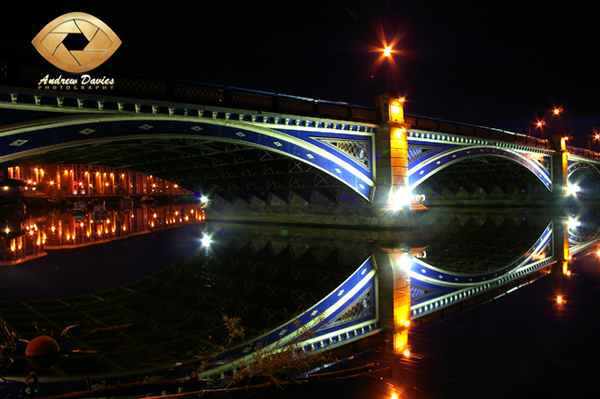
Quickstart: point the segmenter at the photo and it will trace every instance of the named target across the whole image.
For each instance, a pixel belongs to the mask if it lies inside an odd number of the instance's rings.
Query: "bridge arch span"
[[[413,164],[409,164],[409,185],[413,190],[427,179],[446,168],[462,161],[479,157],[497,157],[509,160],[518,163],[527,169],[541,181],[548,191],[552,191],[552,181],[549,170],[533,156],[528,156],[516,151],[510,149],[484,145],[485,146],[471,146],[455,147],[434,153],[430,157],[424,158]]]
[[[172,181],[198,181],[207,168],[227,168],[233,164],[250,162],[243,157],[252,151],[273,155],[262,160],[287,158],[304,171],[318,171],[322,179],[335,179],[369,201],[374,187],[373,142],[372,126],[363,132],[317,127],[319,120],[309,129],[305,123],[290,124],[288,120],[262,116],[258,122],[256,116],[248,117],[238,114],[199,111],[196,116],[151,115],[135,113],[90,113],[43,118],[14,124],[0,132],[0,142],[5,149],[0,158],[0,163],[4,165],[19,163],[82,163],[109,166],[138,171]],[[148,160],[132,166],[130,161],[145,151]],[[199,186],[181,185],[195,191]],[[182,165],[188,159],[188,166],[177,165],[178,160]],[[195,179],[189,178],[195,171],[197,175]]]

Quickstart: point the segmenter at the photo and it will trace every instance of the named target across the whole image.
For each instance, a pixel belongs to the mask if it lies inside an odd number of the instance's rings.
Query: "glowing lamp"
[[[576,195],[580,190],[580,186],[576,185],[569,185],[566,187],[566,191],[568,195]]]
[[[392,47],[390,46],[386,46],[384,50],[384,55],[385,57],[389,57],[391,55]]]
[[[410,206],[412,195],[410,188],[406,187],[399,187],[396,191],[390,198],[389,202],[390,206],[393,210],[400,210],[406,206]]]
[[[205,235],[202,236],[201,242],[202,246],[207,247],[209,247],[211,243],[211,240],[209,236]]]
[[[404,253],[395,260],[396,265],[402,269],[405,270],[410,271],[412,264],[412,259],[410,255],[406,253]],[[402,320],[400,324],[404,324],[404,320]],[[408,322],[409,324],[410,326],[410,322]]]
[[[394,100],[390,100],[389,111],[390,109],[390,121],[404,123],[403,106],[404,99],[396,99]]]
[[[394,137],[399,138],[397,139],[402,139],[402,138],[406,133],[406,128],[399,128],[394,130]]]

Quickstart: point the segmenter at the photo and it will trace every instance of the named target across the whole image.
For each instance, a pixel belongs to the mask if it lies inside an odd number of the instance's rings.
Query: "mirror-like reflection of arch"
[[[413,318],[418,318],[472,298],[481,297],[485,292],[490,293],[497,289],[506,292],[505,286],[514,281],[545,269],[554,263],[553,224],[551,217],[541,212],[505,213],[496,210],[485,214],[461,210],[433,212],[429,213],[425,219],[427,226],[423,228],[423,239],[429,243],[425,258],[414,260],[411,270],[411,309]]]

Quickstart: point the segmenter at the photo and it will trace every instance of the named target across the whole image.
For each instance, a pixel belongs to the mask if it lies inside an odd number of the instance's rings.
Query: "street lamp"
[[[539,120],[535,123],[534,127],[534,131],[539,128],[540,130],[540,138],[543,138],[543,131],[544,133],[543,127],[545,126],[546,122],[543,120]],[[529,134],[531,137],[531,126],[529,126]]]
[[[386,72],[386,93],[390,94],[391,92],[391,88],[390,75],[392,67],[391,65],[392,57],[391,59],[392,50],[392,46],[386,46],[383,50],[383,56],[388,59],[388,68],[389,70],[387,74]]]
[[[564,111],[562,107],[555,107],[551,110],[546,110],[544,115],[541,119],[537,119],[534,129],[535,129],[539,128],[541,133],[540,136],[542,139],[544,134],[544,129],[542,129],[546,126],[546,122],[545,119],[548,118],[548,113],[550,113],[550,117],[559,117],[560,114]],[[529,128],[529,135],[531,135],[531,125]]]

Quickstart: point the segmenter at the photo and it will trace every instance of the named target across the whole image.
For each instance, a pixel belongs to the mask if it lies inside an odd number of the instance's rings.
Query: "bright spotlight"
[[[398,188],[391,198],[390,205],[393,210],[400,210],[404,207],[410,205],[412,197],[411,189],[407,187]]]
[[[209,247],[212,241],[208,235],[203,235],[202,239],[201,237],[201,242],[202,246],[207,247]]]
[[[207,197],[203,195],[203,196],[200,197],[200,201],[205,204],[206,203],[208,202],[208,197]]]
[[[410,271],[413,263],[412,259],[409,253],[403,253],[396,261],[397,266],[404,270],[409,271]]]
[[[576,195],[580,190],[580,186],[576,185],[568,185],[566,189],[567,194],[570,195]]]

